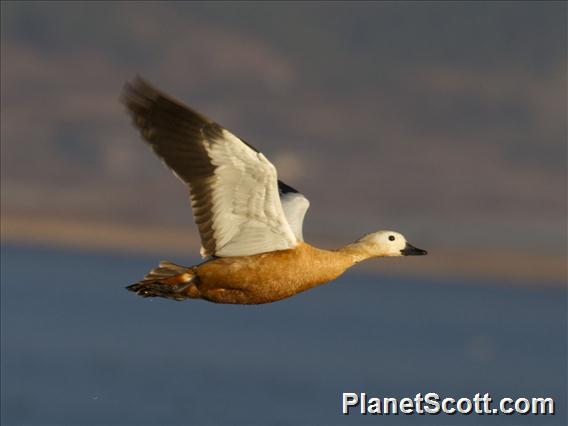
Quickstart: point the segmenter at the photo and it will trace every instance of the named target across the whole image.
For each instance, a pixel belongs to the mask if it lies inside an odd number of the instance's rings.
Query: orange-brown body
[[[306,243],[301,243],[295,249],[265,253],[251,256],[219,258],[205,262],[192,268],[197,278],[193,284],[187,290],[188,297],[201,298],[218,303],[256,304],[273,302],[296,294],[332,280],[339,276],[348,268],[354,264],[354,257],[348,253],[318,249]]]
[[[353,265],[371,257],[398,256],[404,255],[400,248],[377,244],[375,234],[371,234],[338,250],[323,250],[302,242],[292,249],[245,256],[216,258],[189,268],[167,262],[161,262],[159,267],[153,270],[140,282],[127,288],[144,297],[163,297],[178,300],[191,299],[202,299],[217,303],[248,304],[258,304],[274,302],[294,295],[337,278]],[[424,254],[427,252],[416,248],[403,241],[411,254]],[[387,231],[386,235],[392,236],[392,231]],[[380,232],[383,238],[386,232]]]

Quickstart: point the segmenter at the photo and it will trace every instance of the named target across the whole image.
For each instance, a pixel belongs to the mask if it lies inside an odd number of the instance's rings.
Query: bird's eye
[[[392,235],[391,235],[387,238],[391,241],[394,241],[395,239],[396,238]]]

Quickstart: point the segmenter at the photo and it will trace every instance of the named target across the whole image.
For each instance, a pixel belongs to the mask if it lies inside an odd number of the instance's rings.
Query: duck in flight
[[[201,238],[203,263],[188,267],[163,261],[140,281],[126,288],[144,297],[162,297],[176,300],[202,299],[217,303],[248,304],[270,303],[286,298],[337,278],[353,265],[369,258],[428,254],[424,251],[409,244],[402,234],[391,231],[380,231],[368,234],[348,245],[336,250],[328,250],[317,248],[303,241],[302,226],[309,202],[305,196],[278,179],[276,168],[263,154],[215,122],[160,91],[139,77],[124,86],[121,98],[143,138],[176,176],[188,186],[193,213]]]

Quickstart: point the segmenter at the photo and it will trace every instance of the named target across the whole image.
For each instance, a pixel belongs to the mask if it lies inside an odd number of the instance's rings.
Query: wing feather
[[[280,200],[277,173],[275,168],[264,155],[210,119],[162,93],[138,77],[131,83],[127,83],[123,91],[122,100],[133,118],[134,123],[154,151],[176,175],[189,186],[192,209],[201,238],[203,256],[242,256],[296,247],[298,241],[287,220]]]

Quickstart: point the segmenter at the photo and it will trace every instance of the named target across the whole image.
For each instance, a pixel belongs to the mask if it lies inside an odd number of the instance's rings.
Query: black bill
[[[407,242],[405,247],[402,251],[401,249],[401,254],[405,256],[414,255],[426,255],[428,251],[420,249],[413,246]]]

